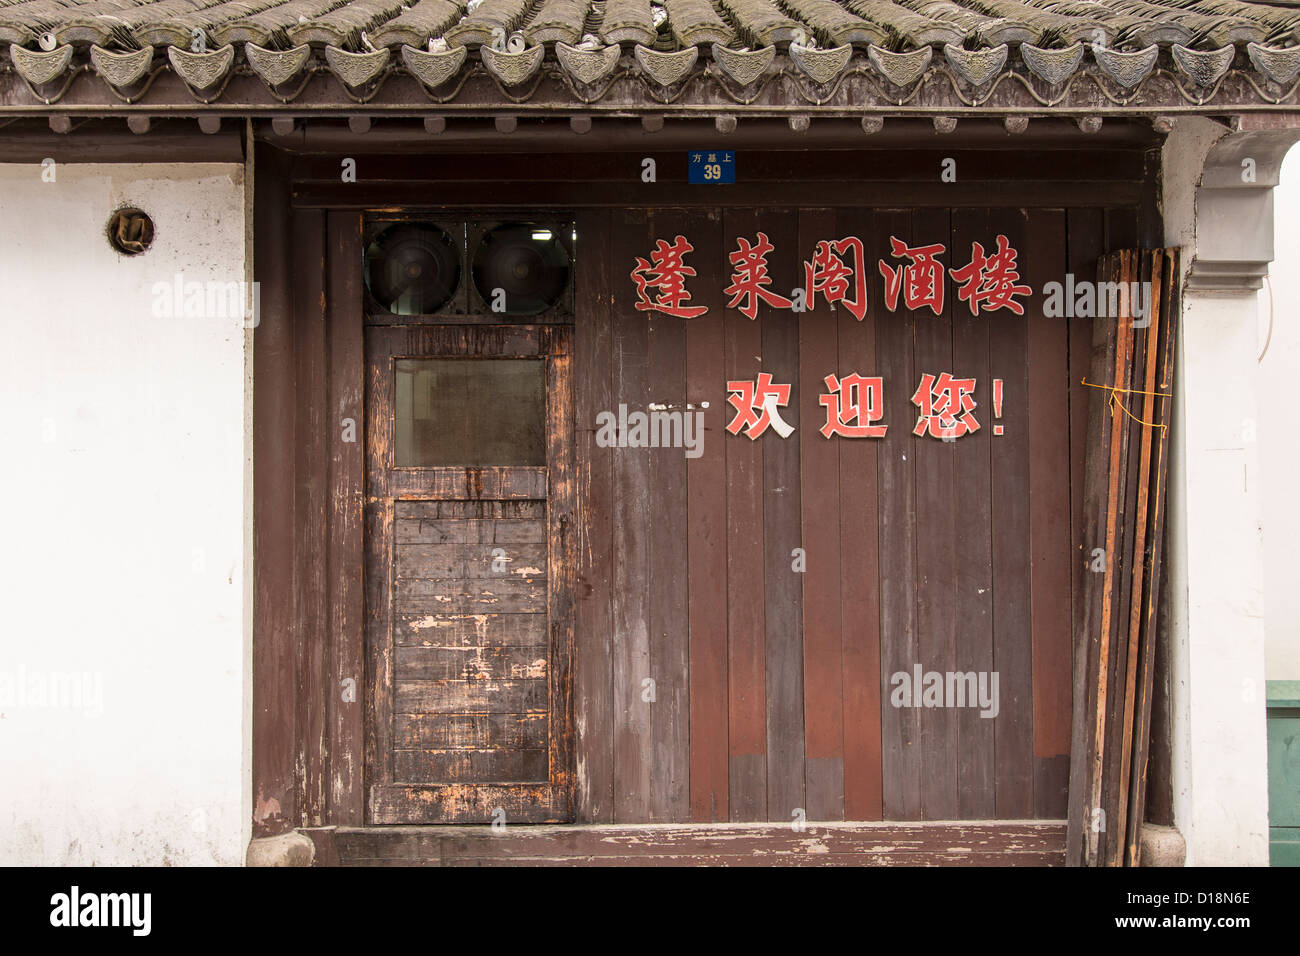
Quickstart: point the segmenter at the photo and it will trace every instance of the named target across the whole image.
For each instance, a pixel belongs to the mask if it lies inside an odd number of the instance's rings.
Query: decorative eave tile
[[[463,46],[453,46],[441,51],[422,51],[405,44],[401,50],[402,59],[407,69],[413,74],[428,88],[435,89],[457,74],[467,55],[467,48]]]
[[[1292,47],[1274,47],[1252,42],[1247,45],[1248,55],[1256,69],[1278,84],[1284,86],[1290,85],[1300,71],[1300,46]]]
[[[1146,76],[1150,74],[1156,63],[1160,51],[1158,46],[1153,44],[1142,50],[1133,52],[1122,52],[1091,44],[1092,54],[1103,72],[1123,88],[1130,89],[1137,87]]]
[[[971,50],[952,44],[946,44],[944,48],[945,56],[949,64],[957,74],[973,86],[979,87],[984,85],[1000,72],[1007,60],[1009,47],[1004,43],[996,47]]]
[[[353,53],[328,44],[324,49],[324,54],[327,64],[336,77],[346,85],[353,88],[363,87],[379,75],[389,61],[391,54],[387,48],[361,53]]]
[[[19,75],[34,86],[40,86],[53,80],[61,75],[67,68],[73,55],[73,45],[66,43],[50,51],[33,51],[12,43],[10,47],[10,56]]]
[[[1028,43],[1022,43],[1019,48],[1021,59],[1030,71],[1048,83],[1054,85],[1064,82],[1077,71],[1082,61],[1085,50],[1082,42],[1077,42],[1071,46],[1059,49],[1040,48]]]
[[[639,43],[634,49],[634,57],[644,72],[662,86],[669,87],[681,81],[688,75],[698,59],[698,48],[693,46],[677,51],[666,52],[653,50]]]
[[[775,46],[767,46],[757,50],[744,51],[732,49],[716,41],[712,46],[712,56],[724,72],[742,87],[754,82],[765,72],[775,59],[776,50]]]
[[[191,88],[202,91],[212,87],[228,73],[234,62],[235,52],[233,45],[227,44],[210,52],[196,53],[173,46],[168,47],[168,58],[172,67],[177,73]]]
[[[585,84],[593,84],[598,82],[614,70],[618,63],[621,51],[617,44],[612,44],[600,49],[593,50],[576,47],[562,41],[556,43],[555,48],[557,58],[564,69],[577,80]]]
[[[248,40],[245,44],[245,55],[252,69],[273,89],[288,81],[302,71],[310,55],[310,46],[304,43],[287,51],[268,50]]]
[[[684,26],[673,24],[670,19],[670,24],[673,34],[682,46],[694,45],[701,46],[708,44],[726,42],[732,39],[732,31],[723,24],[717,24],[705,22],[692,23]]]
[[[1011,20],[996,20],[987,25],[981,24],[980,29],[980,34],[987,42],[996,46],[1003,43],[1010,44],[1019,44],[1032,41],[1037,38],[1038,34],[1021,24]]]
[[[846,44],[828,49],[811,48],[792,43],[788,49],[790,57],[803,72],[819,84],[827,84],[835,80],[846,68],[852,56],[853,48],[851,44]]]
[[[96,44],[90,48],[90,58],[97,73],[113,86],[121,88],[130,86],[140,80],[148,71],[153,59],[153,46],[146,46],[136,51],[115,52],[104,49]]]
[[[1175,43],[1171,48],[1172,57],[1177,67],[1197,85],[1201,87],[1210,87],[1227,72],[1235,56],[1235,47],[1230,44],[1213,51],[1197,51]]]
[[[530,43],[539,44],[567,42],[571,44],[581,40],[581,31],[570,24],[564,23],[546,23],[532,25],[523,31],[526,37]]]
[[[654,43],[657,35],[656,31],[637,24],[626,24],[615,26],[607,26],[600,31],[599,36],[608,43],[623,44],[635,44],[648,46]]]
[[[484,65],[490,73],[507,86],[519,85],[534,75],[541,67],[545,50],[543,45],[535,45],[518,52],[502,51],[484,45],[479,48]]]
[[[868,50],[869,61],[889,82],[898,87],[909,87],[923,76],[932,59],[932,48],[927,45],[911,51],[901,52],[891,52],[873,44]]]
[[[161,49],[173,45],[188,49],[193,41],[193,29],[173,19],[165,21],[138,25],[132,29],[133,36],[143,45]],[[208,45],[217,46],[209,34],[207,38]]]
[[[1143,23],[1134,30],[1133,36],[1134,42],[1148,45],[1152,44],[1168,46],[1174,43],[1190,43],[1193,38],[1193,33],[1187,26],[1171,21],[1152,21]],[[1107,43],[1112,42],[1112,38],[1108,36]]]

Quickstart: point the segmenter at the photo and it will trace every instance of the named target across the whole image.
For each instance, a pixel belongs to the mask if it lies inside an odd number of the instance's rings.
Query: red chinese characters
[[[684,263],[686,253],[694,252],[694,248],[684,236],[678,235],[671,245],[662,239],[656,241],[656,246],[650,255],[650,262],[636,256],[636,267],[630,274],[635,283],[638,300],[635,307],[638,311],[658,311],[681,318],[695,318],[708,312],[707,306],[690,306],[686,304],[692,297],[686,286],[686,278],[697,275],[695,270]],[[656,298],[650,299],[650,289],[658,293]]]
[[[879,377],[865,377],[855,373],[839,378],[832,373],[823,380],[828,391],[819,397],[819,403],[827,409],[827,420],[820,430],[823,436],[829,438],[835,435],[852,438],[884,438],[888,426],[876,423],[883,417],[883,379]]]
[[[768,257],[775,249],[766,233],[759,231],[754,240],[738,236],[737,249],[728,255],[733,272],[724,293],[730,297],[728,305],[754,321],[761,303],[776,309],[813,310],[819,293],[829,305],[841,305],[860,321],[864,321],[868,308],[864,242],[856,236],[817,241],[812,257],[804,262],[804,286],[787,297],[771,290]],[[1023,316],[1026,307],[1016,298],[1031,295],[1032,287],[1022,283],[1018,268],[1018,254],[1005,235],[998,234],[994,253],[986,255],[983,244],[973,241],[970,263],[947,271],[957,285],[957,298],[968,305],[972,315],[1004,309]],[[887,311],[895,312],[901,302],[909,312],[929,308],[936,316],[944,313],[946,270],[939,258],[947,251],[943,243],[912,246],[890,235],[890,255],[896,262],[880,259],[877,267],[885,283],[883,297]],[[648,260],[636,256],[632,277],[636,285],[637,311],[656,311],[682,318],[696,318],[708,312],[708,306],[692,305],[686,279],[697,275],[684,258],[695,249],[685,237],[677,234],[672,243],[659,239]]]
[[[791,391],[791,384],[773,385],[771,373],[759,372],[756,381],[738,380],[727,382],[728,402],[735,408],[737,413],[725,428],[730,434],[737,435],[743,430],[749,439],[757,439],[770,426],[783,438],[788,437],[795,429],[782,419],[777,409],[788,404]]]
[[[910,248],[896,237],[890,236],[891,255],[897,259],[907,258],[909,262],[898,266],[892,266],[881,259],[877,265],[885,281],[885,301],[888,311],[895,311],[901,294],[906,309],[915,311],[928,306],[935,315],[942,314],[944,302],[944,266],[935,258],[946,251],[942,243]]]
[[[1008,244],[1007,236],[999,234],[996,238],[997,253],[985,258],[983,246],[977,242],[972,244],[972,261],[960,269],[950,270],[952,277],[962,285],[957,291],[958,298],[967,302],[973,315],[979,315],[981,303],[987,311],[1006,308],[1018,315],[1024,315],[1024,306],[1013,299],[1014,295],[1029,295],[1032,291],[1029,286],[1017,284],[1020,278],[1017,268],[1017,251]]]
[[[756,242],[752,244],[743,237],[738,238],[738,250],[730,254],[730,261],[735,270],[732,277],[732,283],[724,290],[724,294],[733,296],[727,306],[734,308],[743,301],[738,310],[752,320],[756,319],[759,299],[775,308],[790,308],[792,304],[790,300],[773,292],[766,287],[771,284],[766,258],[773,248],[766,234],[758,232]]]
[[[927,373],[922,375],[921,382],[911,400],[921,411],[912,434],[920,436],[928,432],[931,437],[943,439],[955,439],[979,430],[980,425],[973,414],[976,404],[972,396],[976,385],[976,379],[956,379],[947,371],[937,376]]]
[[[808,309],[814,307],[816,293],[823,293],[828,304],[839,302],[861,322],[867,312],[866,276],[864,265],[864,248],[861,239],[853,236],[838,240],[818,242],[812,259],[805,263],[805,292]],[[853,252],[853,267],[849,266],[840,255],[849,252]],[[854,293],[852,299],[847,295],[851,287]]]

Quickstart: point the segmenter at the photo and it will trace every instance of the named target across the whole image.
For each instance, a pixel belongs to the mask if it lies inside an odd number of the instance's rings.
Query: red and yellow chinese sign
[[[841,305],[860,322],[867,314],[867,266],[863,240],[855,236],[817,241],[812,257],[803,263],[803,286],[787,297],[772,289],[767,256],[775,250],[768,236],[760,230],[753,240],[742,236],[728,258],[734,273],[723,293],[730,297],[727,305],[754,321],[761,303],[771,308],[804,311],[815,307],[818,294],[830,305]],[[956,285],[956,296],[974,315],[1004,309],[1023,316],[1025,307],[1018,299],[1033,291],[1020,281],[1017,250],[999,233],[991,255],[980,242],[973,242],[968,264],[946,270]],[[698,276],[685,259],[695,249],[685,236],[678,235],[671,241],[657,239],[648,259],[637,257],[631,274],[637,293],[635,308],[691,320],[705,314],[709,307],[693,303],[688,281]],[[907,310],[929,309],[938,316],[944,310],[946,247],[941,243],[912,246],[890,235],[890,260],[880,259],[876,265],[883,280],[886,310],[896,312],[900,301]],[[888,427],[884,422],[884,379],[853,373],[844,376],[826,375],[819,403],[827,412],[820,432],[825,438],[884,438]],[[975,381],[946,372],[924,373],[910,401],[920,411],[912,434],[952,441],[980,430],[976,416]],[[727,381],[728,401],[735,412],[726,432],[755,440],[770,428],[784,439],[795,430],[779,413],[789,402],[792,384],[774,382],[772,373],[760,372],[755,380]],[[1002,415],[1003,380],[993,379],[994,417]],[[994,425],[993,434],[1002,435],[1004,426]]]
[[[802,293],[802,305],[772,289],[767,257],[775,250],[767,235],[760,231],[753,240],[741,236],[729,259],[733,271],[730,284],[722,291],[731,298],[727,305],[754,320],[761,302],[772,308],[802,310],[814,308],[818,294],[829,304],[840,304],[861,322],[867,314],[867,270],[863,240],[855,236],[817,242],[812,257],[803,263],[804,286],[791,294]],[[1016,299],[1031,294],[1030,286],[1021,284],[1016,252],[1005,235],[998,234],[991,255],[980,242],[972,243],[971,259],[964,267],[946,269],[957,286],[956,296],[975,314],[1004,309],[1023,316],[1025,307]],[[677,235],[672,242],[657,240],[647,259],[637,256],[631,276],[635,284],[638,311],[656,311],[686,320],[706,314],[708,306],[694,305],[687,281],[698,275],[685,259],[695,249],[685,236]],[[945,269],[939,259],[947,252],[942,242],[912,247],[891,235],[891,262],[881,258],[876,265],[885,282],[884,295],[887,310],[896,311],[900,300],[908,310],[930,309],[937,315],[944,311]]]

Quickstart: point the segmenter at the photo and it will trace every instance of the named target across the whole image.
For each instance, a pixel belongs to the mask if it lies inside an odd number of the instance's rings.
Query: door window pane
[[[544,359],[399,359],[396,363],[395,466],[545,466],[545,368]]]

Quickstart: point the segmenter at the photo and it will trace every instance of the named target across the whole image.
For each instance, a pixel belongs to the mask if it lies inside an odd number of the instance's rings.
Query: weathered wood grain
[[[404,500],[395,503],[395,516],[406,521],[411,519],[430,522],[429,527],[434,533],[449,528],[459,529],[461,533],[454,534],[448,540],[463,543],[490,540],[489,534],[511,534],[527,532],[529,536],[516,539],[521,541],[534,540],[533,534],[544,534],[543,526],[536,523],[546,518],[546,500],[453,500]]]
[[[648,625],[648,525],[652,519],[648,449],[618,447],[613,452],[613,584],[614,816],[614,822],[647,821],[651,791],[652,747],[650,701],[643,699],[644,681],[652,679]],[[623,279],[635,265],[635,257],[648,255],[644,245],[650,222],[644,212],[629,210],[614,213],[612,235],[613,315],[613,407],[625,403],[630,408],[644,408],[648,401],[648,326],[645,314],[635,311],[632,283]]]
[[[403,517],[402,506],[417,504],[451,504],[451,502],[404,502],[399,502],[396,514],[395,540],[399,544],[481,544],[492,545],[545,544],[546,534],[543,502],[519,502],[539,506],[540,516],[535,519],[486,519],[482,520],[457,518],[437,519]]]
[[[1067,477],[1070,457],[1068,422],[1070,389],[1068,328],[1064,317],[1044,317],[1040,295],[1027,300],[1028,347],[1029,505],[1033,698],[1034,816],[1062,820],[1067,810],[1069,735],[1071,680],[1071,629],[1070,492]],[[1064,282],[1063,270],[1067,263],[1065,212],[1037,209],[1030,214],[1029,237],[1022,271],[1026,284],[1037,291],[1050,282]]]
[[[806,547],[801,535],[800,443],[821,438],[799,425],[798,414],[803,385],[799,380],[799,347],[798,324],[788,312],[760,314],[762,371],[772,374],[773,384],[791,384],[788,406],[780,410],[783,418],[797,430],[782,440],[771,428],[757,440],[762,442],[763,491],[764,603],[767,727],[767,819],[789,822],[798,811],[806,816],[802,631],[803,627],[802,581],[793,567],[794,549]],[[792,243],[798,240],[797,225],[789,233]],[[813,251],[798,249],[797,260]],[[731,441],[750,439],[732,436]]]
[[[725,454],[724,367],[724,302],[721,281],[696,281],[692,295],[710,312],[690,321],[685,330],[686,402],[702,412],[702,455],[685,461],[687,525],[686,554],[689,579],[688,612],[689,646],[677,646],[677,665],[689,665],[689,672],[679,671],[675,679],[689,681],[689,815],[675,818],[699,821],[728,821],[730,814],[728,722],[727,533]],[[705,215],[693,215],[679,223],[697,248],[694,261],[702,279],[709,276],[723,277],[729,251],[723,245],[723,226],[720,213],[712,209]]]
[[[577,314],[575,324],[575,431],[579,546],[575,602],[576,653],[575,678],[576,820],[582,823],[607,823],[613,820],[613,621],[612,616],[613,450],[596,444],[596,417],[600,412],[613,410],[612,358],[614,345],[610,291],[612,283],[610,250],[605,242],[584,243],[582,263],[577,272]],[[581,214],[577,223],[580,240],[610,236],[611,215],[604,210]]]
[[[364,527],[364,399],[365,367],[363,317],[361,313],[361,277],[356,269],[341,265],[361,261],[360,217],[354,213],[332,212],[327,216],[327,262],[339,266],[327,268],[328,416],[323,426],[330,439],[327,576],[328,602],[329,679],[322,691],[329,715],[328,774],[328,824],[361,824],[364,819],[364,791],[362,773],[364,754],[364,580],[365,558]]]
[[[962,557],[956,551],[955,463],[962,444],[982,438],[984,429],[991,430],[991,389],[989,383],[976,380],[974,417],[981,423],[980,431],[946,442],[926,434],[919,436],[901,433],[915,458],[916,595],[917,661],[925,672],[949,673],[957,670],[956,621],[958,615],[957,566]],[[952,706],[919,707],[920,791],[921,818],[945,820],[958,818],[958,751],[960,712]],[[973,377],[968,369],[955,367],[953,347],[953,315],[960,307],[945,293],[943,312],[937,315],[928,307],[912,313],[915,346],[911,387],[919,388],[922,375],[949,372],[958,379]],[[952,232],[951,216],[947,210],[918,210],[912,214],[912,233],[921,245],[947,241]],[[962,263],[966,250],[953,244],[953,261]]]
[[[878,440],[869,438],[839,441],[840,557],[840,585],[843,677],[844,819],[858,821],[882,820],[881,714],[879,580],[881,558],[879,548]],[[878,375],[877,328],[887,320],[877,265],[888,243],[870,211],[838,211],[836,236],[859,235],[866,245],[868,270],[877,269],[867,277],[870,301],[866,321],[859,322],[847,309],[837,309],[838,371],[842,376],[853,372],[866,376]],[[898,408],[887,410],[885,420],[896,440],[907,434],[907,411]]]
[[[707,391],[709,401],[719,407],[714,427],[705,439],[722,445],[726,474],[726,594],[728,657],[727,661],[728,801],[732,821],[758,821],[767,819],[767,772],[764,531],[763,526],[763,442],[727,435],[724,429],[734,410],[725,400],[725,381],[755,380],[762,369],[762,323],[728,306],[723,321],[724,358],[721,373],[726,377]],[[789,250],[795,242],[796,217],[790,210],[771,210],[761,218],[757,210],[729,210],[723,215],[723,249],[736,250],[742,237],[754,242],[760,222],[775,247]],[[783,290],[795,285],[794,256],[786,255],[772,261],[773,288]],[[782,314],[760,303],[761,321],[776,321]]]
[[[507,647],[522,645],[546,645],[548,632],[547,616],[540,612],[459,614],[398,609],[393,622],[393,641],[396,646],[444,646],[448,647],[473,646]]]
[[[547,589],[545,580],[431,580],[419,578],[395,579],[393,590],[394,599],[402,610],[409,611],[417,610],[444,613],[488,613],[545,612],[547,607]]]
[[[398,680],[394,682],[394,708],[397,713],[409,714],[502,713],[515,713],[546,709],[549,699],[546,677],[504,680]]]
[[[834,823],[813,825],[801,833],[779,824],[577,826],[463,827],[426,828],[405,826],[378,828],[340,828],[332,833],[337,858],[342,865],[420,864],[458,866],[516,865],[651,866],[923,866],[942,865],[991,866],[1049,866],[1063,863],[1064,827],[1061,823],[1009,823],[989,824],[927,824],[921,825]]]
[[[838,364],[837,309],[819,294],[798,317],[798,371],[801,387],[797,408],[800,433],[800,545],[806,553],[807,568],[798,577],[802,590],[806,818],[818,821],[844,819],[843,668],[842,664],[839,452],[843,440],[819,434],[828,417],[819,400],[826,387],[823,380],[826,375],[843,373]],[[835,233],[835,216],[830,209],[801,210],[799,221],[800,249],[813,249],[820,240],[843,238]],[[857,270],[851,253],[847,253],[848,267]]]
[[[253,335],[253,372],[259,395],[253,409],[253,461],[255,497],[253,536],[254,561],[252,689],[255,743],[252,756],[253,836],[277,835],[300,822],[294,766],[297,754],[294,695],[284,689],[296,687],[296,636],[298,626],[293,613],[295,456],[296,417],[294,388],[296,379],[294,314],[290,276],[284,266],[292,254],[287,203],[290,168],[283,154],[258,152],[256,172],[259,184],[255,199],[255,270],[262,281],[261,320]]]
[[[502,579],[528,582],[546,579],[547,547],[545,543],[522,544],[491,542],[476,544],[411,544],[399,541],[395,547],[395,573],[398,578],[413,578],[493,581]]]
[[[508,714],[474,713],[460,714],[398,714],[395,720],[394,744],[396,748],[409,750],[496,749],[546,750],[548,715],[542,709],[528,713]]]
[[[495,681],[515,679],[544,679],[549,673],[548,650],[546,645],[518,647],[399,647],[395,648],[395,675],[398,680],[474,680]]]
[[[878,369],[884,380],[884,406],[906,441],[886,441],[878,452],[879,546],[882,559],[880,581],[882,769],[884,785],[883,808],[886,820],[916,820],[921,818],[921,761],[919,709],[894,706],[891,700],[891,675],[901,672],[909,675],[920,660],[916,613],[917,549],[915,517],[914,445],[910,435],[918,413],[910,401],[920,377],[914,361],[914,316],[902,310],[877,326]],[[910,246],[929,241],[913,233],[911,213],[888,210],[876,216],[882,235],[894,235]]]
[[[990,324],[985,315],[975,316],[962,304],[953,303],[953,365],[978,383],[981,430],[956,442],[955,481],[956,539],[958,555],[955,571],[959,611],[956,622],[957,662],[962,671],[995,672],[993,625],[998,597],[993,588],[992,457],[998,453],[1001,437],[995,437],[992,395]],[[958,817],[964,819],[991,819],[995,817],[995,720],[981,716],[978,708],[965,708],[958,714]],[[991,235],[986,210],[955,210],[952,217],[952,259],[958,269],[964,262],[973,241],[987,244]],[[956,287],[949,275],[946,301],[952,300]]]
[[[295,449],[294,582],[294,616],[298,623],[296,712],[298,756],[299,825],[318,826],[323,822],[326,805],[326,705],[324,696],[312,691],[325,683],[327,595],[326,576],[328,441],[334,430],[326,425],[327,411],[325,257],[325,217],[321,211],[298,211],[293,216],[294,249],[292,262],[296,332],[298,438]]]
[[[1028,319],[1005,309],[987,313],[991,339],[990,376],[1004,380],[1003,436],[998,439],[992,459],[992,495],[994,626],[994,658],[999,677],[999,712],[995,724],[995,808],[998,818],[1025,818],[1033,815],[1033,711],[1029,499],[1030,485],[1029,462]],[[995,251],[996,234],[1006,234],[1010,247],[1018,249],[1020,266],[1038,251],[1030,246],[1027,209],[1009,209],[990,212],[989,235],[983,244],[987,255]]]
[[[652,448],[648,455],[647,599],[650,676],[654,681],[654,700],[649,704],[651,757],[648,819],[655,821],[684,821],[691,818],[692,683],[710,680],[704,668],[693,669],[690,654],[692,643],[691,612],[699,599],[690,593],[697,588],[707,590],[707,582],[690,573],[691,540],[697,525],[689,509],[688,482],[691,476],[683,448]],[[693,362],[699,324],[710,319],[689,320],[651,312],[642,317],[647,324],[646,403],[689,415],[688,364]],[[706,276],[711,270],[699,268],[707,251],[716,249],[717,239],[703,214],[680,217],[677,213],[653,213],[649,232],[643,235],[644,250],[652,247],[655,238],[688,235],[698,251],[686,258]],[[698,282],[688,286],[696,302],[708,305],[707,291]]]
[[[492,750],[409,750],[399,749],[394,752],[394,774],[397,781],[405,783],[490,783],[543,782],[547,780],[548,754],[546,749],[527,750],[512,748]]]

